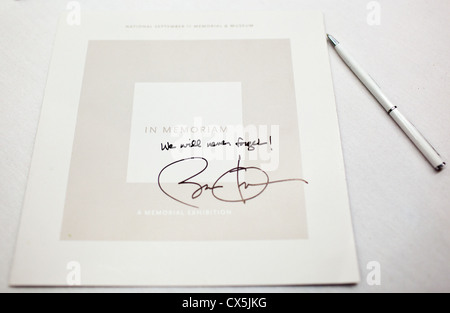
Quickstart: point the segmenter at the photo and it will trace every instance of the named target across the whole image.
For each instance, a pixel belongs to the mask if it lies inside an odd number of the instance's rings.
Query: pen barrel
[[[444,169],[445,163],[438,153],[434,148],[416,128],[414,125],[407,120],[384,94],[381,89],[375,81],[357,62],[349,52],[348,52],[338,43],[335,47],[336,51],[347,65],[371,93],[375,97],[385,110],[394,120],[429,162],[436,170]]]
[[[410,123],[398,109],[394,109],[390,114],[393,119],[409,138],[420,151],[429,162],[436,170],[440,170],[445,164],[442,158],[434,148],[418,130],[412,123]]]
[[[383,107],[388,113],[394,106],[390,100],[384,94],[379,86],[376,82],[358,63],[349,52],[340,45],[337,45],[335,48],[337,52],[343,60],[352,71]]]

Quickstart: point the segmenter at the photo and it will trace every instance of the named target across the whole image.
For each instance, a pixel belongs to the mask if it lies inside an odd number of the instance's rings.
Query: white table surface
[[[349,194],[362,281],[356,286],[249,288],[141,288],[130,291],[159,292],[417,292],[450,292],[450,167],[440,173],[436,173],[339,58],[330,46],[330,55],[348,182]],[[125,0],[80,0],[82,11],[159,10],[232,10],[317,9],[324,12],[327,30],[347,46],[392,99],[450,163],[450,18],[450,0],[378,0],[381,7],[381,25],[370,26],[367,22],[369,1],[357,0],[215,0],[192,1],[182,0],[153,1]],[[21,213],[27,178],[58,18],[66,9],[67,1],[43,0],[1,0],[0,8],[0,292],[29,292],[128,291],[128,289],[115,289],[8,288],[8,280]],[[376,260],[381,266],[381,286],[370,286],[366,283],[367,263]]]

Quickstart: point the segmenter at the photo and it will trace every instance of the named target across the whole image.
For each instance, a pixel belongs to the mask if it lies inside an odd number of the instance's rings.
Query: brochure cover
[[[62,17],[57,35],[31,168],[11,278],[11,286],[49,285],[120,286],[288,285],[356,283],[359,279],[332,83],[322,13],[306,12],[243,12],[84,14],[80,25],[71,25]]]

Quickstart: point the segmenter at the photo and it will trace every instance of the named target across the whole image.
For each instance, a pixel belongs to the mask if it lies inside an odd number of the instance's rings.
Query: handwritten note
[[[300,178],[296,178],[277,180],[272,181],[267,173],[260,168],[256,167],[245,167],[240,165],[241,159],[239,158],[236,167],[230,169],[224,173],[212,184],[201,184],[195,181],[195,178],[208,169],[209,163],[207,159],[200,157],[192,157],[194,158],[183,159],[173,162],[162,169],[158,176],[158,185],[162,192],[174,200],[188,206],[198,208],[197,206],[183,201],[173,196],[167,192],[161,182],[161,178],[168,169],[184,166],[190,168],[193,162],[199,162],[203,164],[203,168],[198,172],[194,172],[193,175],[186,178],[182,177],[178,183],[181,186],[191,186],[189,193],[193,190],[191,196],[192,201],[198,198],[206,191],[210,191],[215,199],[223,202],[236,203],[241,203],[245,204],[246,202],[256,198],[265,192],[269,185],[293,182],[309,183],[305,180]],[[223,179],[230,176],[235,180],[235,185],[230,187],[238,191],[239,198],[228,198],[220,193],[226,188],[222,183]],[[249,182],[240,178],[240,173],[246,173],[257,174],[258,179]]]
[[[257,146],[264,146],[270,144],[272,139],[270,135],[269,139],[270,143],[266,141],[264,142],[259,138],[256,140],[251,141],[246,141],[240,136],[237,141],[233,143],[237,147],[246,147],[248,151],[254,151]],[[179,144],[178,148],[182,149],[187,148],[202,148],[202,139],[198,139],[194,140],[190,140],[186,143]],[[211,148],[223,146],[227,146],[231,147],[232,143],[223,139],[222,141],[218,141],[206,142],[206,147]],[[168,142],[164,144],[161,142],[161,151],[176,149],[178,145]]]

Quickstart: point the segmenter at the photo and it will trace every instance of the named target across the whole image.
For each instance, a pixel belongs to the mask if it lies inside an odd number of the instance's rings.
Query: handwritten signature
[[[262,195],[270,185],[292,182],[300,182],[308,184],[306,180],[298,178],[278,180],[271,181],[268,173],[257,167],[246,167],[240,166],[241,161],[241,157],[238,158],[237,166],[223,173],[212,185],[208,184],[201,184],[193,180],[207,170],[209,166],[208,160],[202,157],[192,157],[176,161],[164,167],[158,175],[158,185],[162,192],[170,198],[189,207],[198,208],[196,205],[190,204],[179,199],[172,195],[164,189],[161,182],[161,178],[168,169],[176,165],[182,165],[188,168],[192,167],[194,162],[202,161],[204,165],[203,169],[191,176],[178,182],[178,185],[188,185],[193,187],[191,197],[194,200],[202,196],[205,191],[210,191],[213,197],[219,201],[231,203],[245,203]],[[238,198],[228,199],[223,196],[218,195],[218,190],[224,190],[225,186],[220,183],[224,178],[230,175],[234,175],[236,180],[236,184],[232,184],[233,188],[237,189]],[[241,172],[258,174],[260,175],[251,175],[262,180],[250,182],[242,181],[240,175]]]

